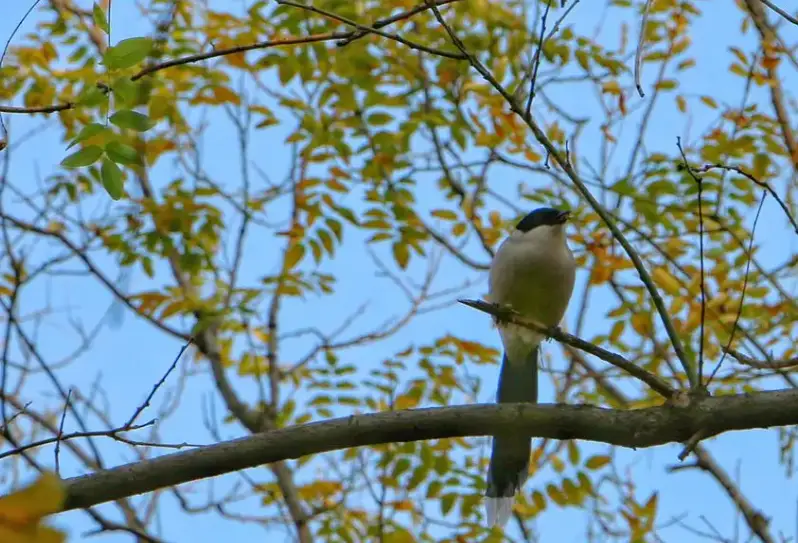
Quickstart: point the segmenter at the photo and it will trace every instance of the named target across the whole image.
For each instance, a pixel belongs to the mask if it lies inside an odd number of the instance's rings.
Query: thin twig
[[[29,8],[15,27],[6,42],[3,49],[2,54],[0,54],[0,69],[2,69],[2,65],[13,38],[21,27],[24,22],[40,2],[40,0],[36,0]],[[5,124],[1,114],[0,116],[0,129],[2,129],[2,134],[0,134],[0,138],[4,139],[7,132]]]
[[[533,59],[532,70],[532,74],[530,80],[530,89],[525,109],[525,115],[529,116],[530,114],[532,104],[535,94],[535,88],[539,66],[540,65],[541,55],[544,43],[544,36],[546,28],[546,22],[551,6],[551,0],[548,1],[541,19],[541,26],[538,47]]]
[[[735,333],[736,332],[743,308],[749,277],[750,266],[753,259],[752,249],[757,225],[764,202],[768,193],[763,191],[762,195],[752,228],[751,237],[749,241],[748,256],[740,301],[728,342],[719,362],[713,370],[707,382],[707,386],[709,385],[724,361],[733,341]]]
[[[702,203],[703,189],[703,182],[702,178],[695,174],[688,163],[687,158],[681,143],[681,138],[677,136],[677,147],[682,157],[684,165],[697,185],[698,189],[699,235],[700,284],[700,299],[701,307],[699,337],[698,387],[701,387],[703,376],[705,335],[706,301],[705,282],[704,243],[703,235],[704,231],[703,202]]]
[[[646,0],[641,20],[640,28],[637,47],[635,55],[634,72],[634,78],[636,87],[640,97],[643,98],[645,95],[640,80],[642,57],[642,52],[645,40],[645,31],[647,24],[652,0]]]
[[[798,233],[798,223],[793,217],[789,209],[785,203],[768,183],[759,180],[751,174],[736,166],[729,166],[715,163],[717,164],[707,164],[695,171],[703,173],[715,169],[725,170],[735,172],[745,177],[770,193],[780,206],[784,212],[797,235]]]
[[[549,33],[545,38],[543,44],[544,44],[559,30],[561,25],[565,19],[581,0],[573,0],[560,18],[557,20]]]
[[[703,430],[699,430],[692,435],[690,439],[686,443],[682,450],[678,455],[678,460],[683,461],[692,452],[702,439],[706,438],[706,432]]]
[[[375,28],[379,29],[399,21],[407,19],[431,8],[423,2],[422,4],[409,10],[387,18],[378,20],[372,25]],[[336,46],[341,47],[346,45],[369,34],[369,32],[364,30],[353,32],[351,36],[336,42]],[[436,5],[441,6],[459,1],[461,0],[437,0]]]
[[[56,442],[54,456],[55,471],[60,477],[60,445],[62,438],[67,409],[71,397],[72,389],[70,388],[67,393],[64,408],[60,420],[58,431],[56,437]]]
[[[727,347],[723,353],[727,353],[736,359],[740,363],[759,369],[786,369],[798,366],[798,356],[786,360],[778,361],[757,360],[752,358],[729,347]]]
[[[181,348],[170,366],[160,379],[155,384],[147,397],[143,403],[137,407],[137,409],[126,423],[124,427],[127,428],[131,427],[140,414],[149,406],[151,401],[155,394],[175,368],[186,349],[193,343],[193,338],[190,338]]]
[[[562,331],[558,327],[548,328],[525,318],[511,309],[480,300],[460,299],[460,303],[491,315],[500,320],[521,326],[544,334],[548,337],[593,355],[621,369],[647,384],[655,391],[666,398],[674,397],[675,391],[670,385],[660,378],[616,353],[609,351],[575,336]]]
[[[455,53],[432,48],[412,41],[395,34],[389,33],[376,28],[361,24],[353,20],[323,9],[290,0],[275,0],[277,4],[290,6],[294,7],[315,13],[353,27],[359,30],[376,34],[403,44],[413,49],[426,52],[435,55],[458,60],[465,60],[467,57],[459,53]]]
[[[769,0],[761,0],[761,2],[767,6],[772,10],[788,21],[793,24],[798,25],[798,19],[797,19],[773,3]]]
[[[57,435],[53,437],[46,438],[15,447],[0,453],[0,459],[3,459],[21,454],[28,450],[55,443],[57,445],[76,439],[98,437],[109,437],[118,441],[140,444],[141,442],[123,438],[117,434],[123,432],[127,432],[136,430],[151,426],[155,423],[155,419],[145,423],[136,425],[129,427],[120,427],[107,430],[85,431],[79,431],[67,434],[63,434],[59,431]],[[173,446],[158,444],[148,444],[155,447],[177,448]],[[199,447],[204,445],[195,444],[185,446]]]

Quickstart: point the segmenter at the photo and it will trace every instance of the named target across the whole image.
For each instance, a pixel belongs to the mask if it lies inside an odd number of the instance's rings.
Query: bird
[[[575,283],[576,262],[567,243],[565,227],[571,212],[542,206],[530,212],[519,221],[511,233],[498,248],[490,265],[488,302],[511,308],[522,316],[546,327],[558,326],[566,311]],[[517,402],[538,403],[538,368],[541,342],[546,338],[544,334],[513,324],[496,321],[504,351],[496,398],[496,403],[512,403]],[[527,478],[532,437],[516,434],[494,436],[487,477],[486,502],[487,525],[505,525],[511,514],[514,497]]]

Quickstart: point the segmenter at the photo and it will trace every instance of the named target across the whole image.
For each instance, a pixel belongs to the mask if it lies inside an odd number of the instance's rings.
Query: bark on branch
[[[64,510],[82,508],[175,485],[283,460],[352,447],[453,437],[493,435],[498,432],[521,432],[536,437],[555,439],[579,439],[635,448],[687,441],[700,429],[707,438],[728,431],[798,424],[798,389],[697,399],[687,406],[666,405],[636,410],[609,409],[590,406],[514,404],[481,404],[457,407],[417,409],[350,416],[265,432],[246,437],[130,464],[67,480],[68,496]]]

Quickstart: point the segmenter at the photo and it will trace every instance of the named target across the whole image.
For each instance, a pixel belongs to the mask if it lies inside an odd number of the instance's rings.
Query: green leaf
[[[393,121],[393,117],[389,114],[382,112],[375,112],[368,116],[368,124],[375,126],[381,126],[389,123]]]
[[[141,163],[137,151],[131,146],[114,141],[111,141],[105,145],[105,151],[110,159],[118,164],[133,165],[140,165]]]
[[[108,69],[123,69],[131,67],[143,61],[150,53],[153,47],[153,40],[145,37],[136,37],[123,40],[107,50],[104,56],[103,62]]]
[[[335,219],[331,218],[326,218],[325,222],[330,229],[338,240],[339,242],[343,240],[343,231],[341,223]]]
[[[107,93],[102,88],[92,85],[84,88],[79,95],[77,102],[78,104],[90,107],[97,106],[107,100]]]
[[[434,480],[429,483],[426,493],[426,498],[431,499],[429,498],[434,498],[438,496],[443,485],[439,480]]]
[[[103,150],[100,146],[92,145],[83,148],[63,159],[60,164],[66,168],[77,168],[90,165],[99,160],[103,154]]]
[[[132,106],[136,104],[139,96],[139,85],[128,77],[124,76],[116,79],[111,86],[112,91],[121,104]]]
[[[140,261],[141,264],[146,275],[150,278],[154,278],[154,269],[153,262],[151,258],[144,256]]]
[[[767,154],[763,153],[758,153],[754,156],[753,163],[753,176],[759,180],[766,176],[768,169],[770,165],[770,158]]]
[[[331,236],[328,231],[323,229],[319,229],[318,234],[324,248],[330,256],[334,255],[334,244]]]
[[[399,477],[408,470],[410,469],[411,465],[411,461],[407,458],[400,458],[396,463],[391,477],[398,481]]]
[[[429,472],[429,467],[425,465],[422,465],[415,468],[409,480],[406,484],[407,490],[411,491],[418,487],[420,484],[426,477]]]
[[[68,146],[67,150],[75,145],[93,137],[105,131],[106,127],[98,123],[92,123],[83,127],[76,137],[72,141]]]
[[[449,493],[442,496],[440,502],[441,507],[441,511],[444,516],[448,514],[451,510],[454,504],[458,494]]]
[[[110,34],[110,30],[108,22],[108,18],[102,7],[98,4],[94,2],[93,9],[93,19],[96,26],[97,26],[107,34]]]
[[[131,110],[119,110],[110,117],[110,122],[121,128],[130,129],[139,132],[145,132],[154,126],[153,121],[147,116],[141,113]]]
[[[333,206],[333,209],[348,222],[356,226],[360,226],[357,218],[351,210],[345,207],[339,206]]]
[[[101,168],[101,176],[103,185],[106,190],[113,200],[117,200],[121,198],[124,192],[123,193],[124,176],[122,171],[112,160],[104,156]]]

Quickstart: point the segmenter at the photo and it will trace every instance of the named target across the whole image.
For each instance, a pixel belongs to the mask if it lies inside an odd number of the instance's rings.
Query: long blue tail
[[[504,525],[510,517],[515,493],[520,489],[527,477],[531,450],[531,437],[514,434],[494,437],[487,479],[487,518],[489,527],[495,524]],[[538,364],[539,348],[535,347],[530,353],[526,360],[510,362],[505,352],[501,368],[496,403],[513,403],[520,402],[537,403],[538,393]]]

